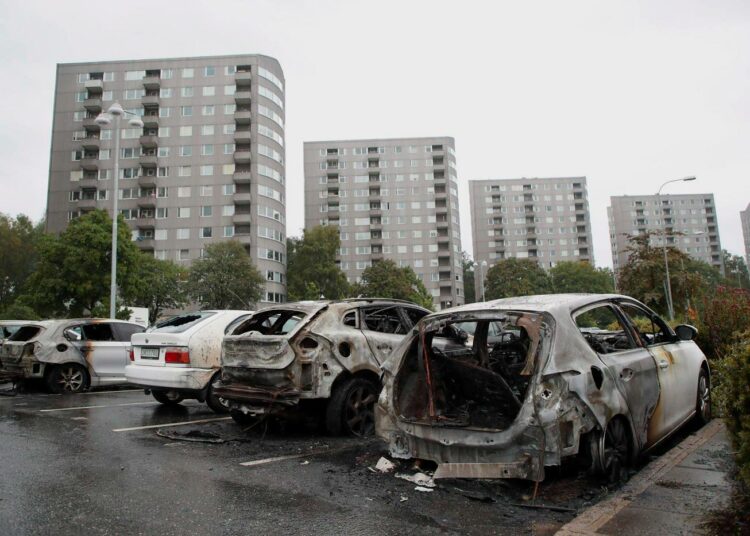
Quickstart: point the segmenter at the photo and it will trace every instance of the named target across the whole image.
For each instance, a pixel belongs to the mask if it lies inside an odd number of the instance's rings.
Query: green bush
[[[750,488],[750,329],[738,336],[734,336],[734,342],[728,346],[723,358],[714,363],[714,369],[715,399],[721,414],[727,426],[735,451],[736,460],[739,471],[739,479]]]
[[[695,323],[699,331],[696,342],[707,356],[711,359],[721,358],[726,354],[733,340],[733,334],[740,333],[750,330],[750,292],[746,290],[719,286],[711,293],[707,293],[699,303],[697,314],[693,313],[688,316],[695,318]]]

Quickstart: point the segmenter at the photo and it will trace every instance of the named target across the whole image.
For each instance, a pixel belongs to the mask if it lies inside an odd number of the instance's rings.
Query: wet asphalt
[[[194,400],[175,407],[162,406],[139,390],[99,391],[75,395],[53,395],[33,391],[0,400],[0,535],[73,534],[101,535],[140,534],[380,534],[551,534],[581,510],[612,493],[601,482],[572,470],[548,475],[532,502],[533,482],[440,480],[433,492],[416,491],[413,483],[371,469],[386,452],[380,440],[331,437],[314,429],[294,426],[284,430],[262,425],[246,430]],[[397,470],[408,473],[417,471],[405,461]]]

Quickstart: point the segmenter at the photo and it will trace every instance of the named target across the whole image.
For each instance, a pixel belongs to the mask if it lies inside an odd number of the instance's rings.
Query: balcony
[[[82,120],[82,125],[86,130],[99,132],[101,128],[96,122],[96,117],[87,117]]]
[[[249,164],[251,161],[251,151],[247,150],[240,150],[234,152],[234,159],[235,163],[240,164]]]
[[[153,148],[157,147],[158,143],[158,137],[154,135],[142,135],[139,140],[142,147],[147,148]]]
[[[250,224],[252,215],[251,213],[245,213],[239,214],[235,213],[232,218],[232,222],[236,225],[241,224]]]
[[[101,98],[89,98],[84,100],[83,104],[85,109],[89,111],[97,114],[101,112],[102,108],[102,102]]]
[[[147,238],[139,237],[135,239],[135,242],[141,250],[154,250],[154,238]]]
[[[252,114],[250,110],[236,110],[234,115],[235,123],[238,124],[250,124]]]
[[[158,115],[144,115],[142,118],[145,128],[159,128],[159,119]]]
[[[158,163],[156,155],[141,155],[139,158],[139,162],[142,167],[147,168],[156,168]]]
[[[148,95],[142,97],[142,105],[145,107],[150,107],[159,106],[160,102],[160,97],[157,95]]]
[[[98,170],[98,162],[99,162],[98,158],[85,158],[79,161],[82,169],[89,171],[94,171]]]
[[[88,178],[86,179],[81,179],[78,183],[79,187],[83,190],[88,189],[94,189],[94,190],[98,188],[98,180],[94,178]]]
[[[450,236],[446,235],[442,236],[438,236],[437,238],[437,242],[440,244],[443,243],[449,243],[450,241]]]
[[[252,77],[251,72],[241,72],[237,71],[235,75],[235,83],[237,87],[246,87],[251,85]]]
[[[143,84],[146,89],[160,89],[160,77],[156,76],[145,76],[143,79]]]
[[[248,88],[248,90],[237,90],[234,96],[236,104],[249,104],[251,101],[251,92]]]
[[[143,208],[156,208],[156,199],[155,195],[149,196],[141,197],[137,199],[137,203],[138,207]]]
[[[155,226],[155,217],[138,217],[136,225],[139,229],[153,229]]]
[[[82,143],[82,148],[85,150],[94,151],[98,151],[100,147],[100,139],[97,137],[90,136],[80,140]]]
[[[252,134],[251,130],[236,130],[234,134],[234,141],[237,143],[250,143],[251,141]]]
[[[101,94],[103,90],[103,80],[89,80],[84,83],[85,90],[92,94]]]
[[[250,184],[252,177],[252,173],[249,171],[235,171],[233,174],[233,181],[237,184]]]
[[[143,175],[138,177],[138,183],[140,187],[147,188],[154,188],[156,185],[156,176],[151,176]]]
[[[78,208],[82,210],[85,209],[95,209],[97,205],[96,206],[97,200],[95,199],[91,198],[89,199],[82,199],[78,201]]]
[[[250,204],[252,200],[251,193],[249,192],[244,192],[240,193],[233,193],[233,200],[236,205],[246,204]]]

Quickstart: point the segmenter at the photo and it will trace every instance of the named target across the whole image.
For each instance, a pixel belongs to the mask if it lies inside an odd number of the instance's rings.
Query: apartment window
[[[281,90],[283,91],[283,84],[279,78],[275,75],[269,71],[262,67],[258,67],[258,73],[261,77],[265,78],[271,82],[275,85]]]
[[[236,125],[232,123],[228,124],[223,125],[223,133],[228,135],[233,134],[236,130]]]
[[[180,156],[187,157],[192,156],[192,147],[190,146],[181,146],[180,149]]]
[[[102,92],[102,100],[106,102],[114,100],[113,99],[113,91],[111,90],[107,90]]]
[[[167,240],[168,238],[168,231],[165,229],[156,229],[154,233],[154,239],[157,241]]]
[[[160,127],[158,130],[158,137],[160,137],[165,138],[170,137],[170,127]]]
[[[178,171],[178,176],[184,177],[189,176],[191,176],[191,166],[179,166]]]
[[[177,231],[177,239],[189,239],[190,237],[190,229],[188,228],[178,228]]]
[[[211,136],[214,135],[214,125],[202,125],[201,130],[201,135],[207,136]]]
[[[167,198],[168,196],[168,188],[166,187],[158,187],[157,190],[157,198]]]
[[[178,197],[183,198],[190,197],[191,195],[191,187],[178,187]]]
[[[235,206],[233,205],[224,205],[222,208],[222,216],[233,216],[235,212]]]
[[[171,108],[167,107],[160,107],[159,109],[158,116],[161,118],[165,118],[170,117],[171,113]]]
[[[168,157],[169,155],[169,147],[159,147],[157,153],[159,157]]]
[[[213,66],[208,66],[204,67],[204,76],[208,77],[212,77],[215,76],[215,67]]]
[[[200,166],[200,175],[203,176],[209,176],[213,175],[213,166],[211,165],[204,165]]]
[[[205,86],[202,88],[202,92],[203,96],[215,96],[215,86]]]
[[[222,174],[225,175],[232,175],[235,171],[235,165],[233,164],[224,164],[222,167]]]
[[[164,207],[160,207],[156,209],[156,219],[166,219],[168,216],[168,208]]]
[[[259,84],[258,89],[260,95],[267,98],[273,102],[278,106],[283,109],[283,102],[279,96],[275,93],[269,89]]]
[[[182,78],[193,78],[194,76],[194,69],[192,68],[183,68],[181,74]]]
[[[193,87],[187,86],[181,88],[181,96],[184,97],[193,97],[194,95],[194,91]]]
[[[181,115],[184,117],[191,117],[192,115],[193,109],[192,111],[192,106],[182,106],[181,109]]]
[[[83,120],[86,116],[87,112],[85,111],[75,111],[73,115],[73,120],[77,122],[83,121]]]
[[[230,237],[234,236],[234,226],[224,226],[223,231],[223,236],[226,237]]]
[[[212,228],[210,227],[203,227],[201,230],[201,238],[212,238]]]
[[[201,217],[211,217],[212,215],[212,206],[210,205],[205,205],[201,207]]]
[[[225,104],[224,107],[224,113],[225,115],[229,115],[234,114],[236,109],[236,105],[234,104]]]
[[[205,116],[213,116],[215,112],[215,106],[213,105],[204,105],[202,108],[202,115]]]
[[[223,150],[224,154],[232,154],[235,150],[235,144],[233,143],[228,143],[223,145]]]
[[[203,144],[201,148],[201,155],[206,156],[210,156],[214,155],[214,145],[210,144]]]
[[[159,94],[160,98],[171,98],[173,95],[173,89],[171,88],[160,88]]]
[[[232,195],[236,192],[235,185],[233,184],[225,184],[227,185],[223,185],[223,189],[222,191],[223,195]]]
[[[191,207],[178,207],[177,210],[177,217],[180,218],[189,218],[191,213],[190,208]],[[179,195],[179,188],[178,190],[178,197]]]
[[[193,126],[181,126],[179,130],[179,134],[181,137],[185,137],[192,136],[193,130],[192,131]]]
[[[145,94],[145,90],[141,89],[126,89],[124,92],[124,100],[133,100],[142,98]]]
[[[236,92],[236,86],[234,85],[225,85],[224,88],[224,95],[229,96],[233,96]]]
[[[203,197],[209,197],[213,196],[213,186],[201,186],[200,192],[200,196]]]

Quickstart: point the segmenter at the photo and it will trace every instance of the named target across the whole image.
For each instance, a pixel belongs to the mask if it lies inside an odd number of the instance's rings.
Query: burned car
[[[128,359],[131,336],[144,330],[142,326],[129,322],[104,319],[81,319],[77,320],[55,320],[27,323],[21,327],[2,344],[0,356],[4,368],[2,374],[4,380],[17,382],[28,379],[43,379],[53,393],[80,392],[90,387],[126,383],[124,372]]]
[[[419,320],[430,312],[410,302],[385,299],[353,299],[338,301],[317,301],[290,303],[267,308],[255,313],[224,338],[222,352],[222,377],[214,386],[214,393],[228,402],[231,416],[243,424],[261,415],[288,416],[293,413],[324,411],[326,427],[333,434],[369,435],[374,431],[373,407],[380,389],[380,367]]]
[[[693,340],[697,332],[692,326],[680,325],[674,331],[648,307],[626,296],[572,294],[519,297],[458,307],[425,317],[384,365],[383,389],[376,407],[376,433],[387,442],[393,457],[425,459],[439,464],[434,477],[505,478],[543,480],[546,466],[558,466],[566,459],[576,460],[615,481],[627,477],[627,469],[637,456],[658,444],[692,417],[705,424],[711,417],[710,376],[707,360]],[[473,333],[472,345],[445,353],[440,338],[446,327],[457,323]]]

